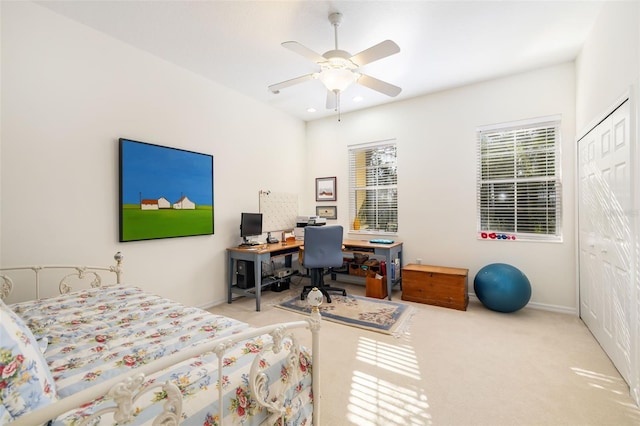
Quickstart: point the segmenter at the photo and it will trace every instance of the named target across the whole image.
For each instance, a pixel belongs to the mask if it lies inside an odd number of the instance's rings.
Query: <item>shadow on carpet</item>
[[[350,295],[346,296],[332,295],[332,303],[324,302],[319,308],[323,319],[347,325],[391,335],[398,337],[406,331],[412,308],[408,305],[401,303],[385,300]],[[301,300],[298,296],[276,306],[276,307],[304,314],[309,314],[311,309],[306,300]]]

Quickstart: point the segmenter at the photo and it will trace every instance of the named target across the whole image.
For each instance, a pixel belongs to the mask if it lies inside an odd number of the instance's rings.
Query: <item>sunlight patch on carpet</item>
[[[349,399],[348,418],[352,423],[361,426],[374,426],[382,424],[390,426],[424,426],[432,424],[431,416],[428,412],[429,405],[426,396],[420,388],[409,387],[396,384],[360,371],[354,371]]]
[[[420,380],[420,373],[416,355],[412,347],[407,345],[397,346],[365,337],[360,337],[356,354],[356,359],[367,364],[378,367],[397,374],[403,375],[412,379]]]
[[[407,304],[378,299],[350,295],[346,296],[335,295],[331,297],[332,303],[323,303],[319,308],[323,319],[355,327],[392,335],[399,337],[406,332],[413,309]],[[280,304],[276,307],[296,312],[308,314],[311,309],[306,300],[302,300],[297,296],[290,300]]]

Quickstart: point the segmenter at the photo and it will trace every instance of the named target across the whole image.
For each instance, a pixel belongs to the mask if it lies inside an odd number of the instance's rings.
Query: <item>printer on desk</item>
[[[296,222],[296,226],[294,229],[294,235],[296,240],[304,240],[304,228],[307,226],[319,226],[326,225],[326,218],[322,218],[318,216],[298,216]]]
[[[326,225],[326,218],[323,218],[318,216],[314,216],[312,217],[311,217],[308,223],[308,226],[319,226]]]

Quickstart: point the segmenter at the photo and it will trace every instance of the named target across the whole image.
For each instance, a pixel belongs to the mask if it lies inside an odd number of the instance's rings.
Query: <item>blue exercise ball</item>
[[[517,268],[511,265],[502,263],[494,263],[481,268],[476,275],[474,279],[474,290],[477,297],[487,308],[495,311],[507,313],[514,312],[522,308],[529,302],[531,295],[531,285],[526,275]]]

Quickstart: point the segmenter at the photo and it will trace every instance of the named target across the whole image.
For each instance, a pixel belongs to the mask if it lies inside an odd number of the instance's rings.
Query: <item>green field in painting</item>
[[[194,210],[178,210],[172,209],[150,210],[141,210],[139,205],[135,204],[123,205],[122,216],[122,241],[128,241],[196,235],[205,235],[213,233],[213,208],[209,206],[199,206]]]

